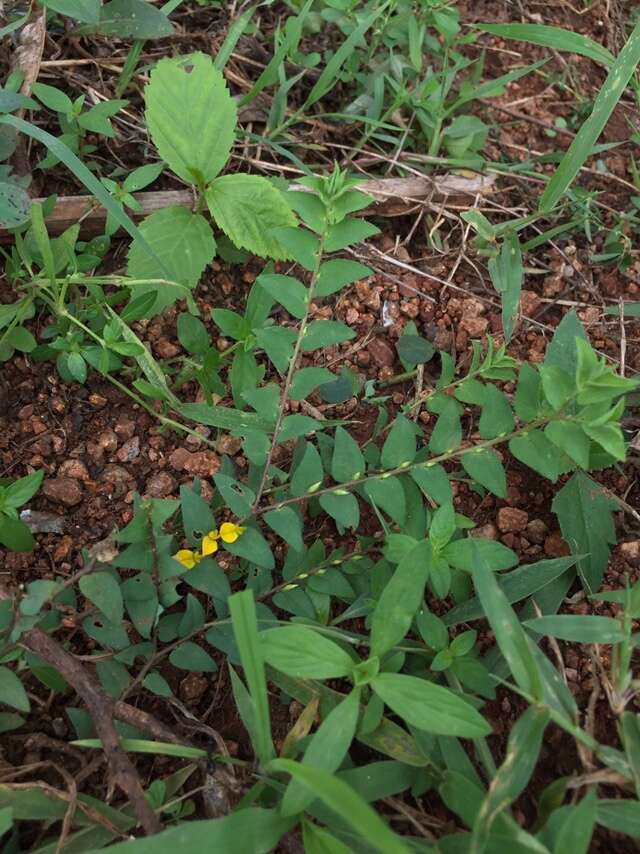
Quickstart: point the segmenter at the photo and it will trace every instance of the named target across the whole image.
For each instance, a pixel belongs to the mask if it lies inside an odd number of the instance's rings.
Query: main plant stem
[[[278,412],[271,443],[251,512],[256,513],[267,482],[269,471],[281,429],[285,411],[293,378],[297,369],[303,341],[309,321],[312,303],[319,276],[327,234],[326,229],[320,236],[318,249],[308,291],[306,311],[302,319],[298,335],[293,350],[280,400]]]

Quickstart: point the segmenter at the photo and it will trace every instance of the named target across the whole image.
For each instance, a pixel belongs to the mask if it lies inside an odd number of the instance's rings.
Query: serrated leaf
[[[602,487],[583,472],[576,472],[555,496],[551,507],[558,517],[563,537],[574,552],[585,556],[578,558],[578,572],[589,594],[599,590],[609,557],[611,545],[616,544],[616,536],[613,513],[619,509],[617,503],[606,495]]]
[[[145,90],[146,118],[153,141],[161,157],[176,174],[188,183],[203,186],[213,180],[223,168],[229,157],[234,137],[237,111],[222,74],[214,65],[211,58],[202,53],[196,53],[187,58],[161,59],[151,73],[150,82]]]
[[[469,453],[463,454],[461,458],[461,464],[469,476],[498,497],[506,497],[506,476],[503,465],[495,451],[487,448],[483,449],[477,449]]]
[[[380,232],[379,228],[366,220],[348,217],[330,228],[325,244],[325,251],[330,252],[340,251],[348,246],[359,243]]]
[[[136,284],[136,296],[151,292],[157,293],[157,298],[147,316],[151,316],[160,312],[177,300],[184,298],[186,288],[193,289],[197,284],[203,271],[215,256],[216,246],[210,226],[201,215],[192,213],[184,207],[170,207],[154,212],[144,219],[139,228],[144,239],[156,255],[151,255],[140,240],[134,239],[130,246],[128,256],[128,275],[135,279],[165,279],[168,272],[177,286],[169,284]]]
[[[282,195],[265,177],[242,174],[234,174],[215,179],[206,191],[206,199],[209,210],[216,223],[236,246],[243,248],[256,255],[280,260],[288,258],[289,254],[282,244],[271,232],[275,229],[293,227],[296,223],[295,217]]]
[[[110,572],[94,572],[81,577],[79,581],[79,586],[82,594],[104,614],[110,622],[117,624],[122,621],[124,608],[122,595],[119,584]]]

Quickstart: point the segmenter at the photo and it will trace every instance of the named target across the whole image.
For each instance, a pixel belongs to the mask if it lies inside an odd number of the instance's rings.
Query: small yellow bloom
[[[192,569],[202,560],[202,555],[194,551],[186,549],[181,549],[174,555],[174,559],[181,563],[186,569]]]
[[[245,528],[230,522],[226,522],[221,525],[219,536],[226,543],[233,543],[245,532]]]
[[[214,554],[218,549],[218,543],[219,535],[217,530],[212,530],[202,539],[202,555],[206,556]]]

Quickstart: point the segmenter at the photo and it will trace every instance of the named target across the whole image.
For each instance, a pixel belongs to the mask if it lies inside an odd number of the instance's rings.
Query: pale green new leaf
[[[174,206],[154,212],[143,220],[139,228],[144,240],[152,249],[155,255],[151,257],[141,239],[134,239],[130,246],[128,256],[128,275],[134,279],[165,279],[168,273],[173,284],[166,282],[159,284],[135,284],[136,296],[156,292],[156,301],[145,315],[152,316],[160,312],[179,299],[184,298],[186,289],[193,289],[197,284],[203,271],[215,256],[216,246],[210,226],[202,216],[182,207]]]
[[[268,257],[281,260],[290,257],[288,251],[272,234],[272,230],[296,226],[296,218],[286,202],[281,192],[264,177],[244,174],[234,174],[221,177],[212,182],[206,192],[206,199],[209,210],[216,223],[225,233],[235,245],[261,257]]]
[[[237,110],[222,74],[214,65],[211,58],[202,53],[195,53],[188,57],[160,60],[151,73],[150,82],[145,90],[146,118],[153,141],[161,157],[175,173],[185,181],[203,188],[219,174],[228,160],[233,142],[237,115]]]
[[[548,184],[540,200],[539,209],[544,213],[551,211],[564,195],[593,149],[600,135],[623,93],[640,59],[640,21],[634,28],[625,45],[611,67],[604,83],[597,94],[591,114],[583,124],[560,163],[557,170]]]

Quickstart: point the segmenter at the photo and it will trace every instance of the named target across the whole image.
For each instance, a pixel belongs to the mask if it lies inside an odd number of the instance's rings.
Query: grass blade
[[[255,729],[256,742],[254,748],[261,764],[265,764],[275,755],[271,737],[270,720],[265,671],[260,640],[258,631],[254,598],[251,590],[245,590],[230,597],[228,601],[232,620],[235,638],[254,708],[253,721]]]
[[[182,758],[197,759],[208,758],[206,750],[189,746],[141,739],[121,739],[120,743],[124,751],[146,754],[162,755]],[[94,749],[102,749],[102,741],[98,739],[81,739],[70,742],[73,746]]]
[[[230,26],[224,41],[214,61],[214,65],[218,70],[223,71],[232,53],[250,21],[254,12],[257,7],[248,7]]]
[[[473,25],[478,29],[504,38],[518,40],[563,52],[567,52],[583,56],[609,67],[615,62],[615,57],[608,49],[586,36],[559,27],[536,24],[519,24],[515,23],[501,24],[483,24]]]
[[[596,97],[592,111],[563,157],[556,172],[547,186],[541,198],[539,208],[540,212],[545,213],[553,209],[570,186],[592,150],[628,83],[640,58],[640,22],[638,22],[628,40],[610,69],[607,79]]]

